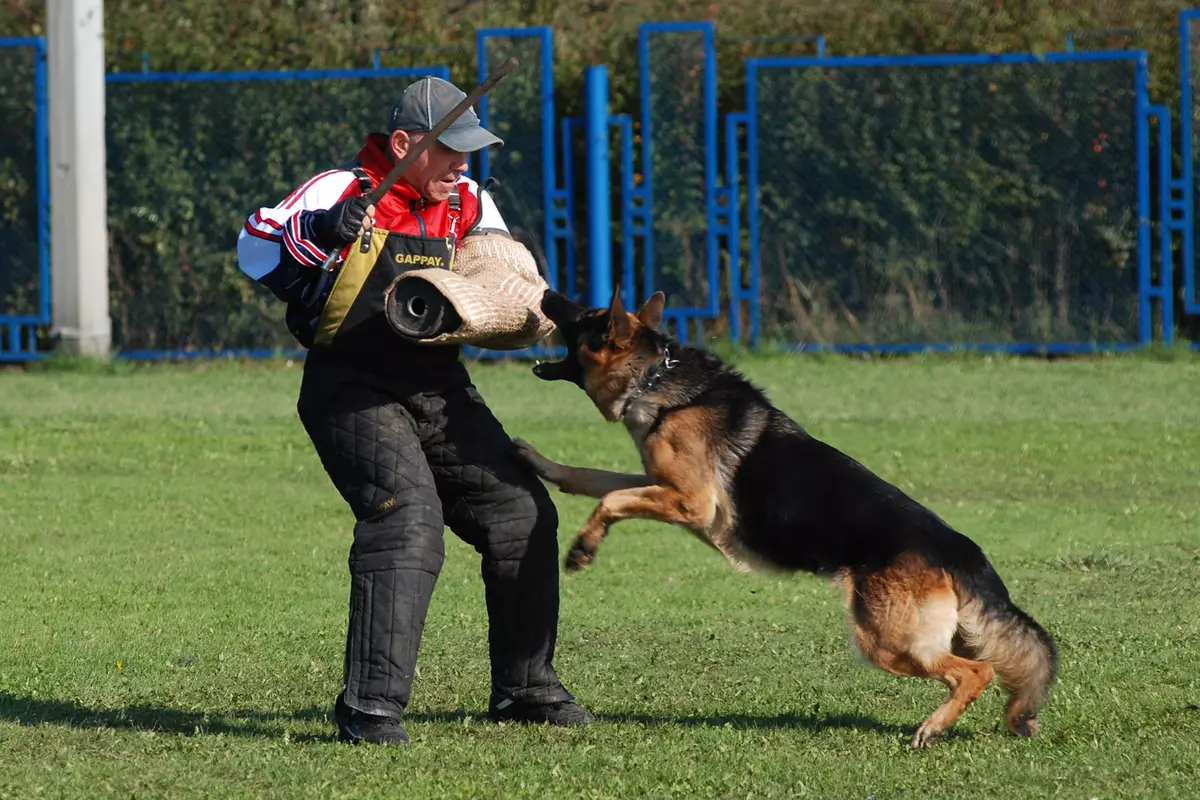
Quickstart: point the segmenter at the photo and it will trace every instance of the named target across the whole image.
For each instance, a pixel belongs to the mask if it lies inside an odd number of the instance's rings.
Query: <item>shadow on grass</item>
[[[818,733],[828,730],[853,729],[888,735],[899,735],[910,736],[915,728],[882,723],[869,717],[857,715],[814,715],[798,712],[791,712],[782,714],[762,716],[738,714],[690,715],[677,716],[611,713],[596,714],[598,720],[606,723],[633,724],[652,726],[718,727],[730,726],[739,729],[795,729]]]
[[[727,725],[739,729],[792,729],[818,733],[828,730],[850,729],[866,731],[890,736],[899,735],[907,738],[913,734],[916,726],[905,726],[882,723],[869,717],[858,715],[819,715],[796,712],[764,716],[739,714],[687,715],[655,715],[613,712],[598,712],[594,714],[598,722],[609,724],[627,724],[648,726],[711,727],[723,727]],[[445,711],[412,712],[405,715],[405,721],[432,724],[457,724],[468,718],[487,720],[486,714],[474,714],[461,710]]]
[[[266,712],[245,709],[221,712],[138,705],[112,709],[96,709],[63,700],[21,697],[0,691],[0,721],[26,726],[59,725],[82,729],[112,728],[188,736],[219,735],[280,739],[301,742],[334,741],[331,708],[307,708],[292,712]],[[791,712],[783,714],[761,716],[741,714],[686,715],[673,716],[626,713],[596,713],[597,722],[651,726],[718,727],[729,726],[740,729],[795,729],[818,733],[828,730],[855,729],[891,736],[910,736],[914,728],[882,723],[861,715],[820,715]],[[422,724],[458,724],[468,718],[487,719],[486,714],[461,710],[431,711],[406,713],[405,722]],[[292,733],[286,725],[296,722],[319,723],[328,728],[328,734]]]
[[[310,708],[292,712],[265,712],[250,710],[236,710],[228,712],[195,711],[146,705],[138,705],[112,709],[96,709],[63,700],[21,697],[0,691],[0,721],[26,726],[60,725],[81,729],[112,728],[185,735],[225,735],[270,738],[283,738],[287,732],[282,724],[296,722],[328,722],[330,730],[329,736],[315,736],[310,734],[290,735],[292,741],[317,741],[333,738],[331,709]]]

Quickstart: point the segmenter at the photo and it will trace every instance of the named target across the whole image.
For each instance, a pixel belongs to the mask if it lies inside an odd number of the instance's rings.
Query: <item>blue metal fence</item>
[[[1161,319],[1161,340],[1164,345],[1171,345],[1174,340],[1174,259],[1173,234],[1187,230],[1184,213],[1186,209],[1182,199],[1183,181],[1174,177],[1172,166],[1173,154],[1170,111],[1166,105],[1153,105],[1148,108],[1149,117],[1157,124],[1157,173],[1158,191],[1156,220],[1158,227],[1158,282],[1152,284],[1148,291],[1149,296],[1158,299]]]
[[[546,26],[523,28],[487,28],[476,31],[478,78],[481,83],[490,71],[510,57],[516,57],[523,67],[481,100],[479,112],[482,122],[506,141],[503,149],[481,151],[479,181],[496,178],[491,192],[514,235],[530,248],[544,268],[544,274],[551,287],[574,296],[577,290],[577,239],[575,229],[573,178],[569,162],[570,126],[563,127],[562,169],[559,168],[558,133],[554,99],[553,30]],[[544,344],[515,353],[464,348],[468,356],[480,358],[543,356],[552,353]]]
[[[0,38],[0,71],[6,78],[0,85],[0,200],[0,361],[27,361],[38,357],[38,332],[51,323],[51,297],[49,251],[49,148],[45,42],[41,37]]]
[[[718,160],[715,29],[712,23],[646,23],[639,28],[639,57],[641,100],[642,187],[637,201],[648,219],[643,234],[643,298],[660,289],[672,298],[663,319],[682,340],[689,338],[689,326],[717,317],[720,311],[718,188]]]
[[[767,334],[789,345],[813,349],[906,351],[965,347],[1016,352],[1082,352],[1143,346],[1151,341],[1150,300],[1159,295],[1151,283],[1150,188],[1146,55],[1124,52],[1106,53],[772,59],[752,59],[748,65],[749,168],[748,175],[750,271],[762,283],[751,302],[760,303]],[[1019,191],[1026,188],[1044,201],[1034,202]]]
[[[640,106],[610,113],[606,96],[588,101],[604,112],[589,119],[556,116],[551,29],[481,29],[475,43],[479,76],[513,54],[525,66],[480,104],[481,117],[507,141],[503,150],[480,154],[476,178],[499,180],[493,190],[509,223],[543,263],[551,286],[592,303],[615,281],[632,307],[660,288],[668,293],[667,325],[683,340],[726,330],[733,341],[846,351],[979,350],[1062,353],[1130,349],[1173,338],[1177,251],[1185,314],[1200,314],[1200,289],[1195,274],[1196,27],[1200,9],[1180,15],[1182,172],[1174,174],[1171,112],[1149,102],[1144,51],[1083,51],[1088,45],[1117,34],[1134,43],[1140,31],[1077,32],[1064,53],[830,58],[823,36],[719,39],[711,22],[647,23],[638,31]],[[373,68],[359,70],[205,73],[119,73],[108,76],[111,253],[115,342],[126,358],[290,352],[278,305],[239,277],[231,243],[252,199],[276,200],[307,175],[351,155],[401,84],[423,73],[449,75],[445,67],[383,68],[376,50]],[[0,178],[16,172],[23,190],[5,197],[0,300],[0,361],[36,357],[36,336],[50,321],[44,47],[40,39],[0,40],[0,57],[18,79],[0,91],[8,133],[0,147]],[[746,110],[717,115],[717,53],[731,54],[746,66]],[[140,170],[144,153],[171,154],[152,175]],[[591,220],[589,236],[576,213],[580,201]],[[597,180],[611,153],[612,182]],[[33,147],[34,158],[13,157],[13,147]]]
[[[504,148],[480,152],[480,181],[495,177],[497,181],[493,192],[509,225],[520,239],[528,244],[545,266],[547,280],[556,290],[567,281],[559,265],[565,262],[568,274],[574,270],[574,239],[566,201],[568,190],[558,185],[554,96],[552,31],[549,27],[480,29],[477,33],[479,81],[483,81],[490,71],[513,55],[525,66],[480,101],[481,121],[505,140]],[[559,240],[566,242],[565,251],[560,258]]]
[[[1196,123],[1200,117],[1200,107],[1197,103],[1196,85],[1200,76],[1200,59],[1195,50],[1200,46],[1200,9],[1183,11],[1180,16],[1181,138],[1182,164],[1181,187],[1184,223],[1182,229],[1183,283],[1183,300],[1185,313],[1200,314],[1200,284],[1196,277],[1196,241],[1197,209],[1196,194],[1199,188],[1196,184],[1194,165],[1200,128]]]

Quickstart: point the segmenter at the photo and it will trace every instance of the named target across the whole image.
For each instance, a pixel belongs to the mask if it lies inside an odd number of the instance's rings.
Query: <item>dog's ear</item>
[[[632,326],[629,315],[626,311],[622,302],[620,286],[615,287],[610,306],[609,341],[616,341],[628,340],[632,333]]]
[[[660,291],[656,291],[646,302],[636,315],[639,321],[643,324],[654,329],[658,329],[662,320],[663,309],[665,305],[665,297],[664,293]]]

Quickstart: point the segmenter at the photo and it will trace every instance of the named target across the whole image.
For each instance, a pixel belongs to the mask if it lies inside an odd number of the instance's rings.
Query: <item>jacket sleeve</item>
[[[463,237],[464,240],[467,236],[497,234],[511,238],[510,231],[490,193],[482,189],[475,181],[465,177],[460,185],[465,185],[467,191],[478,198],[478,213],[475,219],[470,222]]]
[[[259,208],[249,217],[239,234],[237,248],[239,267],[251,278],[262,283],[283,300],[289,286],[293,285],[308,268],[320,266],[327,254],[314,241],[311,227],[313,212],[328,209],[356,188],[356,179],[353,173],[341,169],[318,174],[298,188],[276,206]]]
[[[480,191],[480,215],[476,224],[469,233],[477,235],[501,233],[505,235],[511,234],[490,193],[486,191]]]

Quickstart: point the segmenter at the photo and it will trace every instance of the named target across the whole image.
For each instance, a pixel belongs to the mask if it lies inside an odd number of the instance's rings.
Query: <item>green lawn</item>
[[[0,797],[58,796],[537,797],[1187,797],[1200,789],[1200,358],[1116,357],[1062,362],[975,358],[878,360],[778,356],[739,359],[745,371],[803,424],[926,503],[985,547],[1018,602],[1058,637],[1062,674],[1034,741],[1017,740],[1002,729],[1003,692],[991,687],[944,741],[921,753],[907,749],[912,730],[945,694],[937,683],[894,678],[869,668],[850,650],[835,589],[815,577],[740,576],[690,535],[658,524],[626,523],[615,529],[592,570],[564,579],[557,666],[566,683],[601,721],[578,731],[487,723],[486,623],[476,554],[453,537],[430,613],[408,724],[415,743],[407,749],[350,748],[334,743],[328,713],[340,681],[351,520],[311,451],[293,409],[301,369],[282,363],[0,371]],[[475,366],[475,380],[509,430],[565,462],[631,470],[638,459],[623,429],[607,425],[574,386],[540,383],[524,365]],[[567,543],[591,502],[557,495]]]

